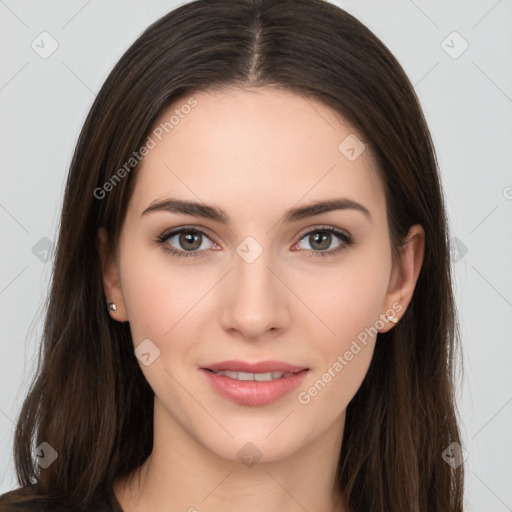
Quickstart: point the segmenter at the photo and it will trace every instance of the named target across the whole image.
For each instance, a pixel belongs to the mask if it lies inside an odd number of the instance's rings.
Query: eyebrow
[[[167,199],[151,203],[143,212],[141,216],[157,211],[164,211],[172,213],[180,213],[212,220],[228,225],[230,224],[230,220],[225,211],[220,208],[197,202],[172,198]],[[319,201],[303,206],[290,208],[285,213],[279,223],[290,223],[327,212],[339,210],[354,210],[363,213],[369,222],[372,222],[371,214],[368,209],[359,203],[346,198],[335,198],[331,199]]]

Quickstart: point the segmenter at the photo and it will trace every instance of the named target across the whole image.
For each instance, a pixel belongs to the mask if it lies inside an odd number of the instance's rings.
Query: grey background
[[[468,511],[504,512],[512,509],[512,387],[510,368],[512,364],[512,172],[512,0],[453,1],[388,0],[333,1],[353,14],[377,34],[402,63],[421,100],[436,146],[445,190],[452,235],[458,240],[454,245],[454,273],[464,351],[464,380],[457,393],[467,453],[467,481],[466,502]],[[16,487],[11,454],[14,422],[33,371],[52,254],[45,263],[45,251],[55,239],[65,180],[72,152],[85,117],[99,88],[120,56],[147,26],[179,3],[161,0],[59,1],[41,0],[0,0],[0,152],[1,156],[0,209],[1,258],[0,289],[1,326],[0,389],[0,493]],[[42,46],[40,35],[45,30],[59,43],[56,51],[45,60],[31,47],[32,41]],[[459,56],[466,43],[470,46]]]

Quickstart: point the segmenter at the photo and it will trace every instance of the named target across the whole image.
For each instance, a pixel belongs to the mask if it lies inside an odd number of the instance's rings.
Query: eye
[[[204,242],[209,239],[208,235],[204,232],[196,228],[184,227],[166,231],[156,239],[156,243],[162,246],[165,251],[179,257],[196,257],[204,255],[204,251],[209,248]],[[213,242],[211,242],[214,247],[219,247]]]
[[[216,250],[220,248],[216,243],[211,241],[209,236],[203,231],[197,228],[189,227],[184,226],[166,231],[156,239],[156,243],[161,246],[166,252],[178,257],[200,257],[205,256],[205,252],[208,248]],[[304,248],[299,246],[303,240],[309,244],[311,248],[305,248],[306,252],[311,256],[326,256],[333,255],[354,243],[351,236],[343,230],[330,226],[323,226],[309,231],[302,236],[301,240],[293,247]],[[208,239],[212,245],[204,244]],[[332,244],[337,241],[333,249]]]
[[[312,248],[310,249],[306,248],[312,257],[333,255],[354,243],[352,237],[344,231],[331,226],[323,226],[309,231],[304,235],[302,237],[300,242],[293,247],[301,246],[300,245],[303,239]],[[337,241],[337,244],[333,248],[332,243]],[[298,247],[303,249],[305,247]]]

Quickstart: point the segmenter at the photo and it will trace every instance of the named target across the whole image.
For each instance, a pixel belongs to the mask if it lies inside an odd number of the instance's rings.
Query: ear
[[[128,317],[121,286],[119,270],[115,261],[108,253],[108,235],[105,227],[100,227],[98,231],[98,247],[100,255],[104,290],[107,301],[110,301],[116,304],[116,311],[109,311],[111,317],[115,320],[121,322],[128,321]]]
[[[386,311],[385,316],[392,314],[398,322],[405,312],[410,303],[423,262],[425,241],[425,233],[422,225],[416,224],[411,227],[408,233],[405,244],[400,248],[399,255],[392,272],[389,285],[384,304],[384,307]],[[386,332],[394,326],[394,322],[386,321],[384,327],[378,332]]]

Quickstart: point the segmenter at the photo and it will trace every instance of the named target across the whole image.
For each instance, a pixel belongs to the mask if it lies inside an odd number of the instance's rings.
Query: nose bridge
[[[272,268],[271,250],[265,248],[252,237],[247,237],[237,246],[233,261],[234,270],[230,273],[228,286],[223,299],[223,323],[225,328],[238,330],[248,337],[257,337],[272,328],[282,327],[284,307],[282,290],[279,290],[280,282],[268,268]]]
[[[268,267],[271,267],[270,251],[264,249],[257,257],[246,259],[238,253],[234,260],[234,278],[240,287],[246,290],[252,289],[255,292],[264,293],[266,288],[272,284],[270,283],[272,275]],[[248,254],[252,254],[253,248]]]

